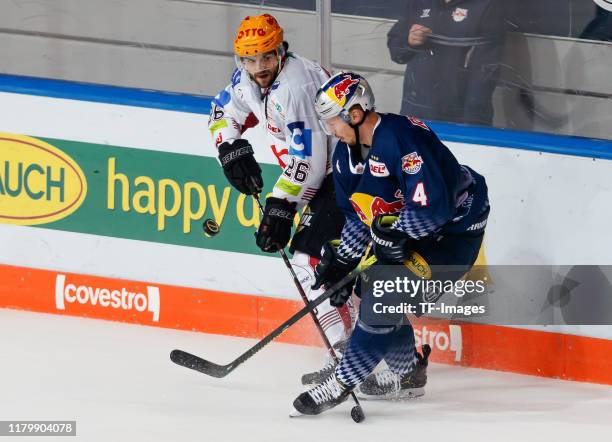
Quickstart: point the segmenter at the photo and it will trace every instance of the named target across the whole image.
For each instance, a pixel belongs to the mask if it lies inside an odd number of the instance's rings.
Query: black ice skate
[[[307,386],[312,386],[317,385],[321,383],[327,379],[334,371],[337,365],[337,364],[330,355],[324,367],[317,371],[309,373],[302,375],[301,381],[302,385]],[[334,349],[339,360],[342,356],[345,350],[347,345],[347,341],[343,341],[334,345]]]
[[[301,415],[317,415],[342,403],[349,397],[351,390],[335,378],[335,374],[333,373],[318,385],[299,395],[293,402],[294,409],[289,415],[293,417]]]
[[[359,398],[370,400],[386,400],[393,399],[398,400],[416,398],[424,395],[424,387],[427,381],[427,374],[428,358],[431,352],[430,346],[426,344],[422,346],[422,355],[416,352],[417,360],[414,369],[403,375],[397,375],[388,369],[380,372],[371,374],[358,388],[356,392]]]

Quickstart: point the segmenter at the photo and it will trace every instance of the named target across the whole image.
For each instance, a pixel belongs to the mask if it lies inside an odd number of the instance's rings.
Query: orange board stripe
[[[302,307],[302,302],[276,298],[166,285],[6,265],[0,265],[0,308],[6,308],[93,318],[192,331],[255,338],[261,338]],[[500,326],[460,323],[420,318],[413,320],[418,344],[429,343],[434,349],[431,359],[437,362],[571,380],[607,384],[612,385],[612,340],[601,339]],[[309,318],[305,317],[282,335],[278,341],[304,345],[321,345],[321,340]]]

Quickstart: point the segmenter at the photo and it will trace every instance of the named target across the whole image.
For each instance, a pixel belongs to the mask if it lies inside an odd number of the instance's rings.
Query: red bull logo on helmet
[[[402,169],[405,173],[410,174],[414,174],[418,173],[421,169],[423,162],[422,158],[418,155],[416,151],[402,157]]]
[[[351,96],[353,92],[351,89],[352,86],[359,83],[359,79],[354,79],[349,73],[340,78],[342,79],[334,85],[329,89],[326,92],[328,96],[337,102],[343,107],[346,102],[347,98]]]

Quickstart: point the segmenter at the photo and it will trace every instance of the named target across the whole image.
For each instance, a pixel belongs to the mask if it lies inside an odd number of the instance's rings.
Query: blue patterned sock
[[[394,334],[393,339],[384,358],[391,371],[396,374],[402,375],[412,370],[417,361],[415,343],[414,332],[412,326],[410,324],[400,327]]]
[[[348,387],[352,388],[364,381],[384,357],[395,336],[395,328],[384,327],[384,328],[368,326],[358,321],[351,336],[348,347],[335,371],[336,376],[338,380]]]

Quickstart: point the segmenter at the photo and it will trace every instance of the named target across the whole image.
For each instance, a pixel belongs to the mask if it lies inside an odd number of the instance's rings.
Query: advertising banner
[[[261,254],[253,239],[253,234],[260,221],[260,214],[252,198],[241,194],[229,185],[218,162],[214,158],[52,139],[38,139],[22,135],[2,133],[0,137],[0,222],[121,238],[253,254]],[[262,164],[265,187],[271,189],[278,174],[278,166]],[[212,219],[219,225],[223,235],[211,237],[204,234],[202,224],[205,219]]]

